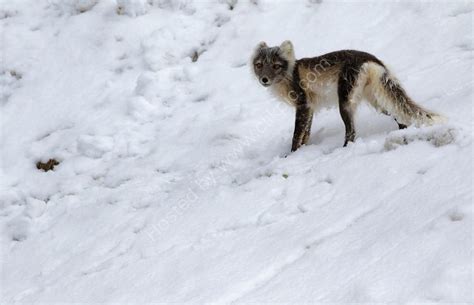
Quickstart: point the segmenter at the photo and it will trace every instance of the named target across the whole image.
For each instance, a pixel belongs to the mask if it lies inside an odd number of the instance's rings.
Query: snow
[[[414,303],[473,303],[472,208],[472,85],[472,1],[433,2],[421,1],[408,2],[268,1],[116,0],[49,1],[1,0],[0,19],[2,34],[0,76],[1,151],[0,194],[1,304],[102,304],[186,303],[191,304]],[[293,42],[298,59],[348,47],[373,53],[386,62],[413,98],[425,107],[449,117],[448,124],[398,130],[395,122],[365,106],[358,109],[356,142],[343,149],[344,127],[337,110],[324,110],[315,116],[310,144],[290,154],[294,110],[271,95],[252,77],[248,63],[254,47],[260,40],[276,46],[288,38]],[[39,171],[34,164],[54,158],[60,162],[51,172]]]

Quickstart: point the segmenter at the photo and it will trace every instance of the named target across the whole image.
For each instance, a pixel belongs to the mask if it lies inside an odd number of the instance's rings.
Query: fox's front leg
[[[306,105],[298,105],[296,108],[295,126],[292,144],[292,152],[296,151],[302,144],[306,144],[309,139],[310,130],[311,126],[313,113],[311,109]]]
[[[311,132],[312,123],[313,115],[313,111],[310,111],[310,115],[309,122],[308,121],[307,127],[304,134],[302,144],[306,145],[307,144],[308,144]]]

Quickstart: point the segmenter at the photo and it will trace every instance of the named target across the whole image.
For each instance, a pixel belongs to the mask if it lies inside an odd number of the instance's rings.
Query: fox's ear
[[[290,59],[294,58],[294,50],[293,45],[290,40],[286,40],[279,47],[283,55]]]
[[[266,42],[263,41],[259,43],[256,48],[257,50],[261,50],[260,49],[268,47],[266,43]]]

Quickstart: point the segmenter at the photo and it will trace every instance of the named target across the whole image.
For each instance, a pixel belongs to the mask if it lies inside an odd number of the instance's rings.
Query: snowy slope
[[[121,0],[52,0],[48,1],[2,0],[0,10],[1,40],[0,93],[1,162],[0,180],[1,304],[65,303],[100,304],[187,303],[191,304],[334,303],[360,302],[466,303],[473,302],[472,151],[473,50],[472,39],[473,3],[468,1],[434,2],[247,1]],[[417,102],[450,118],[448,124],[397,131],[395,122],[367,107],[360,107],[357,117],[357,141],[343,149],[344,126],[336,109],[320,112],[314,119],[311,144],[284,158],[290,151],[294,111],[276,99],[253,79],[247,62],[254,46],[262,39],[275,46],[287,38],[294,42],[297,57],[312,56],[339,49],[358,49],[374,53],[388,64]],[[37,171],[35,163],[52,158],[61,162],[52,172]]]

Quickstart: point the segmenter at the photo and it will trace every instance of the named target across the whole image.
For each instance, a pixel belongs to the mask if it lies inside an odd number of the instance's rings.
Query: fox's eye
[[[273,69],[277,70],[283,67],[282,66],[281,64],[274,64],[273,67]]]
[[[257,69],[261,69],[263,66],[263,64],[261,63],[256,63],[255,66]]]

